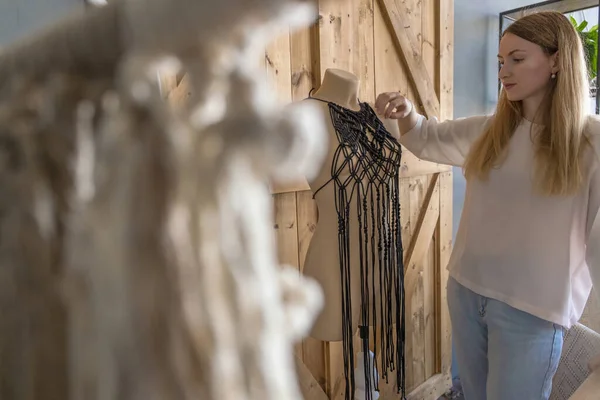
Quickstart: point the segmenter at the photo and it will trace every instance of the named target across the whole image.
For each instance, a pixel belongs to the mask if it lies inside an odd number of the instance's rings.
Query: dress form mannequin
[[[304,265],[303,273],[316,279],[322,286],[325,298],[324,307],[314,323],[311,336],[317,339],[325,341],[342,341],[342,291],[340,279],[338,245],[338,222],[334,198],[335,194],[333,186],[327,186],[314,195],[318,211],[318,222],[307,252]],[[323,81],[319,89],[311,97],[332,102],[349,109],[356,111],[360,109],[358,98],[359,82],[357,77],[346,71],[327,69]],[[331,166],[338,140],[333,124],[327,123],[329,149],[320,172],[313,180],[308,182],[313,194],[331,178]],[[352,269],[353,275],[351,291],[353,300],[359,298],[358,264]],[[357,306],[353,311],[352,320],[354,324],[353,331],[357,330],[359,310]],[[328,103],[320,103],[326,121],[330,120]],[[358,238],[354,235],[351,240],[358,244]]]
[[[322,286],[325,298],[324,307],[313,326],[311,336],[319,340],[352,342],[352,337],[360,327],[361,337],[368,343],[368,326],[376,327],[374,338],[377,342],[375,350],[379,353],[386,350],[380,336],[383,330],[382,321],[386,320],[388,333],[392,331],[391,324],[401,319],[397,305],[391,298],[381,303],[380,294],[388,298],[389,289],[381,291],[379,269],[373,266],[365,280],[365,264],[376,264],[386,249],[378,249],[377,244],[383,235],[376,227],[368,230],[366,234],[356,225],[351,224],[347,234],[350,253],[342,263],[348,266],[348,280],[341,279],[340,256],[343,251],[340,246],[339,227],[339,193],[332,181],[333,166],[340,157],[340,133],[332,121],[331,106],[333,102],[339,112],[351,114],[358,113],[370,115],[366,110],[372,110],[368,105],[360,103],[358,95],[360,81],[354,74],[338,69],[327,69],[321,87],[310,97],[321,105],[328,128],[328,152],[320,172],[309,184],[318,208],[318,223],[307,252],[303,273],[317,280]],[[399,137],[397,122],[390,120],[376,120],[384,125],[391,143],[400,148],[395,139]],[[364,359],[374,368],[372,353],[363,347],[362,351],[357,355],[356,362],[350,361],[350,369],[359,364],[362,372],[363,354],[368,356]],[[354,198],[349,200],[349,221],[358,221],[360,202]],[[356,395],[364,396],[364,377],[356,376]],[[392,363],[397,370],[404,367],[398,364],[388,346],[388,364]],[[360,250],[364,245],[366,235],[374,245],[369,244],[365,262],[365,254],[360,255]],[[341,172],[338,179],[343,181],[352,179],[349,172]],[[371,383],[371,394],[361,398],[370,400],[378,398]],[[368,294],[364,297],[365,285],[368,280]],[[363,311],[366,307],[369,311],[367,320]],[[369,177],[365,175],[360,180],[368,181]],[[397,286],[402,287],[402,282],[398,278]],[[398,344],[397,350],[401,351],[402,342]],[[350,343],[348,350],[354,349]],[[400,223],[398,214],[396,224]],[[385,240],[391,239],[389,233]]]

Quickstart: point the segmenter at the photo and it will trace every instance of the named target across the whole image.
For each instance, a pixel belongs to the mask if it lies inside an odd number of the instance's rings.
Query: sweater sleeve
[[[472,144],[484,131],[491,120],[492,116],[477,116],[439,122],[436,118],[430,119],[420,116],[415,127],[401,136],[400,143],[418,158],[427,161],[456,166],[462,166]]]

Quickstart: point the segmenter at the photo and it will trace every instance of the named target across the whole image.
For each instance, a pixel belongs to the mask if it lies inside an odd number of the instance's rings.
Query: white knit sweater
[[[534,159],[532,136],[540,127],[526,120],[519,125],[510,142],[507,157],[500,167],[492,171],[487,181],[471,180],[467,182],[465,201],[455,244],[448,267],[450,275],[460,283],[478,294],[504,302],[513,307],[568,328],[579,320],[592,287],[591,272],[596,286],[600,288],[600,221],[594,222],[600,206],[600,171],[599,167],[600,141],[600,121],[590,118],[587,129],[594,149],[586,154],[585,165],[589,172],[588,177],[578,194],[574,196],[541,196],[534,192],[532,182]],[[492,119],[489,115],[439,122],[421,117],[415,127],[401,137],[401,143],[420,159],[461,167],[471,145]]]

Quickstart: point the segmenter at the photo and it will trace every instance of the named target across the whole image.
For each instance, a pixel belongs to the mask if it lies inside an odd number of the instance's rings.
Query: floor
[[[461,382],[457,380],[453,382],[453,387],[446,392],[443,396],[442,396],[437,400],[464,400],[464,396],[462,392],[462,388],[460,383]]]

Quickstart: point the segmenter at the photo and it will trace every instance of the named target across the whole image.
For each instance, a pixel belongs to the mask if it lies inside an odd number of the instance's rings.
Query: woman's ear
[[[554,74],[558,73],[559,69],[558,64],[558,51],[556,52],[550,56],[550,59],[551,73]]]

